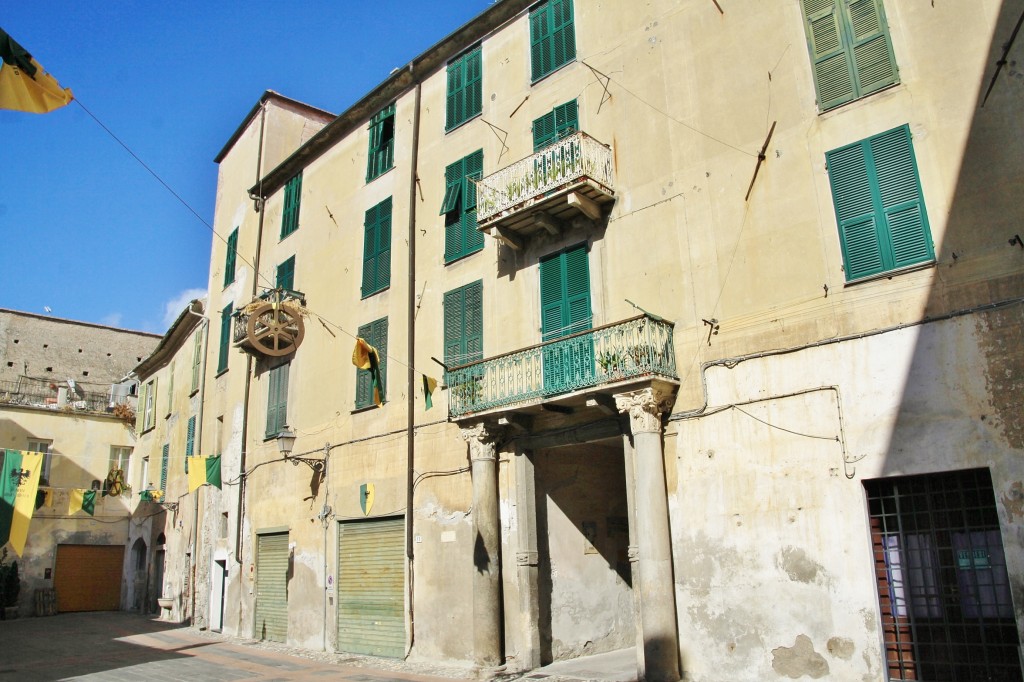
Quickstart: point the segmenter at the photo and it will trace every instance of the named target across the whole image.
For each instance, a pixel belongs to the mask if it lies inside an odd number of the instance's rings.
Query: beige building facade
[[[131,466],[137,437],[132,427],[137,400],[135,382],[128,377],[131,368],[151,351],[159,338],[155,335],[10,310],[0,310],[0,448],[45,453],[39,486],[39,494],[22,556],[9,555],[7,560],[18,560],[21,583],[18,612],[23,615],[51,615],[57,611],[116,610],[128,606],[130,588],[122,579],[133,499],[129,489],[110,494],[110,472],[120,470],[128,482],[137,472]],[[93,514],[69,508],[74,491],[88,491],[95,496]]]
[[[429,49],[337,117],[271,93],[264,95],[220,154],[201,423],[206,450],[223,453],[225,490],[201,498],[193,551],[196,624],[315,649],[463,663],[486,674],[634,646],[644,679],[954,679],[1019,678],[1024,561],[1021,538],[1022,254],[1018,189],[1024,156],[1016,118],[1022,92],[1000,60],[1017,18],[1005,2],[913,4],[883,0],[790,0],[774,3],[649,2],[642,7],[577,0],[501,1]],[[373,375],[350,362],[357,335],[379,350],[383,404],[375,402]],[[441,382],[427,410],[423,375]]]

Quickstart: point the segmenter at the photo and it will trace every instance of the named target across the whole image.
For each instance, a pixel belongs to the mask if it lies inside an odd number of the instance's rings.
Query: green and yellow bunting
[[[433,408],[432,395],[438,384],[438,380],[424,374],[422,376],[423,388],[425,403],[425,409],[428,410]]]
[[[3,450],[3,462],[0,466],[0,547],[10,541],[15,553],[19,556],[23,554],[29,526],[34,511],[39,478],[44,458],[43,453],[9,450]]]
[[[352,362],[357,368],[370,371],[372,384],[373,400],[377,406],[381,406],[384,401],[383,383],[379,365],[380,361],[377,349],[370,345],[362,337],[357,337],[352,357]]]
[[[221,471],[221,455],[206,457],[198,457],[188,458],[194,460],[188,472],[188,485],[190,493],[205,484],[213,485],[219,489],[222,488]]]
[[[80,511],[84,511],[91,516],[95,513],[96,491],[84,489],[74,489],[70,491],[68,515],[72,515]]]
[[[71,90],[61,87],[57,81],[44,70],[30,54],[0,27],[0,98],[0,108],[35,113],[46,113],[67,105],[73,98]]]

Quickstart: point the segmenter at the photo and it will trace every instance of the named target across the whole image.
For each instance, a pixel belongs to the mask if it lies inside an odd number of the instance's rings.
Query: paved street
[[[333,679],[357,682],[429,682],[469,676],[469,671],[456,668],[442,671],[399,661],[301,651],[274,644],[235,639],[121,612],[72,613],[43,618],[27,618],[0,622],[0,681],[32,682],[57,680],[166,681],[212,682],[216,681]]]
[[[297,649],[278,644],[232,638],[124,612],[94,612],[0,621],[0,682],[36,682],[60,680],[179,682],[207,682],[259,680],[264,682],[315,679],[348,680],[354,682],[442,682],[473,677],[467,668],[433,666],[396,660]],[[603,682],[632,682],[635,678],[634,654],[632,649],[558,663],[528,674],[503,676],[503,682],[523,679],[532,681],[557,682],[595,680]]]

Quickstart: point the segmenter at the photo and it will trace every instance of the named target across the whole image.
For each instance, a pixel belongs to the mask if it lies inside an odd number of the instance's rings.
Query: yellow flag
[[[70,89],[62,88],[54,78],[44,71],[40,64],[20,45],[0,28],[0,108],[36,113],[46,113],[67,105],[74,98]]]
[[[74,514],[82,509],[84,497],[85,489],[72,489],[69,494],[69,503],[68,514],[69,516]]]
[[[10,542],[16,554],[22,557],[31,519],[34,511],[39,478],[43,462],[43,453],[22,451],[20,468],[21,482],[18,486],[10,534]]]

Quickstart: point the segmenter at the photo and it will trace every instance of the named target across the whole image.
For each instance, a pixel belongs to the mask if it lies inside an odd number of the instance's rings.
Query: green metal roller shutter
[[[401,658],[405,652],[404,598],[404,518],[395,518],[376,521],[347,522],[339,524],[338,551],[338,620],[337,647],[338,651]]]
[[[288,533],[258,536],[257,547],[256,602],[256,629],[255,636],[260,639],[284,643],[287,639],[288,606],[287,601]]]

